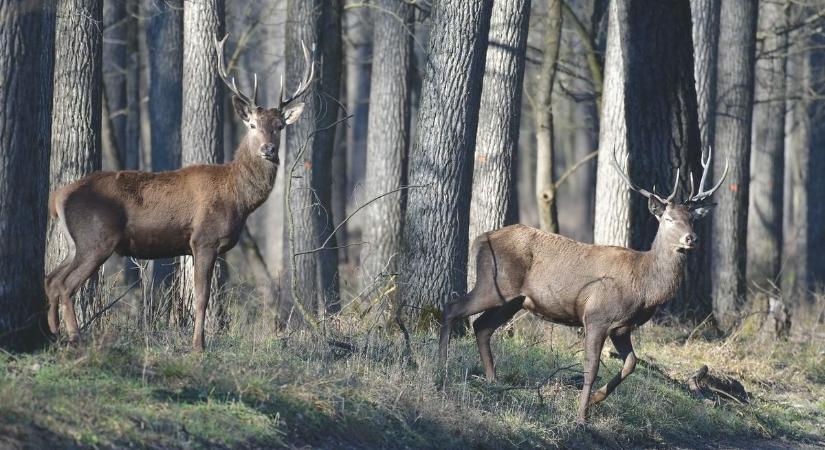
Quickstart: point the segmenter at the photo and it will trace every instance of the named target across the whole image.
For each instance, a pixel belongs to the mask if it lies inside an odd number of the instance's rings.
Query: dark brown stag
[[[659,306],[672,298],[682,281],[687,252],[695,247],[698,240],[691,223],[705,216],[713,206],[708,199],[719,187],[727,172],[727,166],[719,182],[709,190],[704,189],[710,161],[710,151],[707,160],[702,161],[703,170],[698,193],[694,192],[692,180],[690,197],[680,205],[674,202],[679,180],[678,170],[673,191],[667,199],[635,186],[621,170],[614,158],[614,165],[630,188],[648,198],[649,210],[660,223],[650,251],[638,251],[616,246],[590,245],[521,225],[514,225],[484,234],[475,239],[473,246],[476,264],[477,281],[472,291],[458,301],[445,306],[440,336],[441,368],[446,371],[447,353],[451,330],[455,322],[477,313],[483,313],[474,323],[474,331],[487,379],[494,382],[496,375],[490,345],[491,334],[523,308],[548,321],[571,326],[583,326],[585,332],[584,381],[576,420],[585,423],[588,406],[602,401],[634,370],[637,360],[631,344],[630,331],[649,320]],[[591,389],[598,371],[600,353],[608,336],[624,362],[621,372],[591,396]]]
[[[305,104],[296,100],[306,92],[314,76],[314,64],[307,49],[303,48],[307,66],[303,79],[293,95],[285,99],[282,79],[279,106],[267,110],[257,104],[257,76],[251,97],[244,95],[227,75],[223,59],[225,38],[216,42],[219,75],[233,94],[232,102],[236,113],[248,129],[231,162],[223,165],[196,165],[173,171],[154,173],[135,171],[96,172],[52,192],[49,203],[50,214],[57,219],[70,244],[70,252],[66,259],[46,277],[45,285],[49,303],[48,321],[52,333],[59,334],[58,304],[62,305],[69,340],[74,343],[78,338],[78,327],[72,297],[79,285],[92,275],[112,253],[144,259],[166,258],[192,254],[194,261],[195,311],[194,350],[203,350],[205,313],[210,295],[210,281],[217,256],[233,247],[237,242],[248,215],[266,200],[273,188],[279,163],[278,154],[280,134],[284,127],[297,121]]]

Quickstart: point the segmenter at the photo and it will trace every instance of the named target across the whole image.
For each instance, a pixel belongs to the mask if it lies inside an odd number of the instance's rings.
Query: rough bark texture
[[[52,82],[55,14],[51,8],[29,9],[26,4],[12,0],[0,0],[0,271],[3,275],[0,281],[0,347],[12,349],[30,348],[43,342],[45,323],[45,295],[43,284],[49,172],[49,149],[51,136]]]
[[[120,170],[124,168],[124,157],[127,131],[128,115],[128,82],[129,60],[128,45],[131,17],[128,13],[127,7],[128,1],[104,1],[103,18],[103,45],[102,49],[104,97],[103,108],[103,123],[104,137],[102,143],[102,164],[104,169],[111,170]]]
[[[400,278],[402,316],[421,317],[419,308],[435,309],[466,291],[469,213],[474,153],[488,33],[493,1],[444,0],[435,4],[432,13],[432,26],[428,47],[429,60],[426,66],[417,125],[420,130],[427,130],[417,134],[410,156],[409,169],[410,184],[424,186],[409,191],[404,228],[404,255]]]
[[[767,311],[771,308],[764,293],[779,285],[781,262],[784,170],[785,80],[787,33],[776,33],[787,24],[785,4],[775,1],[761,1],[760,5],[758,26],[763,38],[758,48],[755,72],[755,103],[753,109],[753,135],[751,161],[751,183],[747,233],[747,278],[762,289],[755,297],[754,311]]]
[[[341,6],[339,2],[293,0],[287,3],[286,64],[286,85],[293,89],[305,70],[301,42],[317,45],[322,55],[323,65],[315,72],[320,75],[304,97],[306,105],[299,121],[286,129],[285,170],[287,223],[285,227],[284,272],[282,279],[282,295],[286,301],[301,301],[309,312],[323,311],[325,307],[334,310],[338,302],[337,269],[337,250],[327,250],[301,255],[294,254],[317,249],[334,227],[330,205],[330,171],[335,127],[331,126],[338,118],[337,100],[340,81],[340,16]],[[337,246],[333,237],[326,247]]]
[[[217,55],[214,40],[224,37],[224,0],[184,0],[182,85],[181,156],[181,166],[199,164],[219,164],[223,162],[223,120],[224,116],[223,85],[217,73]],[[184,319],[192,313],[195,295],[193,279],[194,273],[191,256],[181,257],[180,269],[177,275],[179,300],[173,311],[177,312],[176,322],[181,326],[189,322]],[[224,311],[222,302],[210,302],[208,326],[213,329],[223,329]],[[217,264],[213,278],[212,297],[216,294],[221,275],[226,273]]]
[[[610,3],[608,31],[605,81],[600,135],[594,240],[597,244],[624,245],[637,250],[650,248],[658,223],[649,212],[644,197],[630,193],[612,166],[613,154],[635,183],[649,189],[655,186],[664,192],[672,189],[676,167],[681,169],[681,192],[685,192],[689,171],[697,172],[699,149],[699,134],[693,73],[690,8],[687,0],[670,2],[629,0],[618,0]]]
[[[701,140],[701,147],[703,154],[713,145],[716,108],[716,70],[718,47],[720,0],[691,0],[691,5],[693,24],[694,74],[697,97],[699,125]],[[713,239],[710,220],[705,220],[694,224],[694,232],[700,237],[697,247],[687,262],[688,267],[681,293],[683,299],[684,311],[692,311],[694,316],[700,320],[704,319],[712,310],[712,302],[710,296],[710,245]]]
[[[62,0],[57,2],[54,71],[54,95],[52,119],[50,166],[50,192],[101,168],[102,64],[102,34],[99,27],[102,19],[102,0]],[[53,269],[68,256],[71,246],[69,239],[54,220],[50,220],[48,228],[46,262],[46,274]],[[79,317],[82,324],[95,307],[90,302],[95,296],[84,288],[78,301]]]
[[[515,182],[513,178],[513,163],[519,140],[527,35],[530,12],[530,0],[508,0],[494,2],[491,19],[481,101],[478,120],[470,213],[469,242],[484,232],[491,231],[516,222],[516,211],[511,204]],[[469,273],[468,284],[474,283],[474,261],[470,260],[468,265]],[[560,34],[560,22],[557,30]]]
[[[544,58],[538,76],[536,91],[536,110],[534,114],[536,139],[536,199],[540,229],[547,232],[555,233],[559,231],[554,171],[554,154],[555,147],[552,96],[557,71],[556,66],[559,58],[562,26],[562,7],[561,0],[548,0],[548,22],[544,44]]]
[[[410,5],[392,0],[382,0],[378,5],[389,11],[374,14],[374,32],[373,65],[370,84],[370,113],[368,117],[367,146],[367,191],[366,198],[371,199],[405,185],[407,178],[407,152],[409,143],[410,109],[410,78],[413,41],[411,31],[413,10]],[[390,275],[398,271],[402,241],[403,221],[407,192],[401,191],[378,200],[365,212],[369,215],[364,232],[364,241],[370,243],[362,250],[362,265],[366,283],[374,282],[379,286],[384,285]]]
[[[750,172],[751,128],[754,74],[755,37],[757,21],[757,0],[727,0],[721,3],[719,45],[717,71],[717,105],[713,161],[716,174],[720,174],[727,160],[730,166],[727,179],[715,196],[718,205],[712,215],[711,273],[713,310],[718,326],[724,330],[730,330],[735,323],[741,306],[745,303],[746,289],[746,241],[748,213],[748,189]]]

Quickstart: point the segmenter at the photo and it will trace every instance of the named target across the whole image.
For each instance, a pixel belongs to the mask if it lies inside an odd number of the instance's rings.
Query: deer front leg
[[[195,323],[193,341],[193,351],[203,351],[205,338],[205,320],[211,288],[211,280],[217,256],[216,249],[209,247],[199,247],[193,246],[194,285],[195,293]]]
[[[615,390],[618,385],[634,371],[637,359],[632,347],[630,333],[629,331],[622,334],[611,335],[611,339],[615,348],[624,362],[622,370],[611,379],[608,383],[593,394],[590,403],[591,406],[602,401]]]
[[[606,336],[606,331],[603,327],[589,326],[585,326],[585,350],[584,373],[584,383],[580,396],[579,407],[577,413],[577,421],[580,425],[586,423],[586,416],[587,408],[589,404],[592,386],[598,373],[600,359],[600,355]]]

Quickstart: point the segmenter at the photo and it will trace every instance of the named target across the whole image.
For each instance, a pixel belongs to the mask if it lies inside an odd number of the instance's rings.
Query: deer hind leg
[[[602,401],[615,390],[618,385],[634,371],[637,360],[632,347],[630,331],[623,332],[625,333],[612,335],[610,337],[613,344],[623,361],[623,369],[617,374],[604,386],[594,393],[591,398],[590,405],[593,405]]]
[[[496,378],[495,368],[490,343],[491,337],[495,330],[509,321],[522,307],[524,301],[524,297],[520,296],[496,308],[485,311],[481,316],[477,318],[473,324],[476,339],[486,377],[489,382],[494,382]]]
[[[44,284],[47,297],[49,302],[48,319],[49,326],[51,333],[55,335],[59,334],[59,323],[58,308],[60,301],[60,290],[57,286],[57,280],[61,281],[65,278],[66,272],[74,258],[71,256],[65,259],[59,266],[54,269],[46,276]]]
[[[605,328],[586,324],[585,330],[585,350],[584,373],[584,384],[580,396],[579,407],[577,413],[577,422],[583,425],[586,421],[586,417],[587,407],[589,406],[592,386],[597,376],[600,362],[600,355],[607,334]]]
[[[205,321],[211,287],[211,280],[217,256],[217,252],[214,248],[205,247],[193,248],[194,283],[195,293],[195,326],[193,340],[193,350],[198,351],[204,351],[205,331]]]
[[[117,241],[111,238],[95,242],[89,242],[84,245],[78,244],[77,252],[73,260],[63,273],[63,279],[57,282],[56,287],[60,293],[60,298],[64,311],[64,318],[66,325],[69,342],[77,342],[79,335],[79,328],[73,302],[73,297],[80,285],[92,276],[113,252]]]

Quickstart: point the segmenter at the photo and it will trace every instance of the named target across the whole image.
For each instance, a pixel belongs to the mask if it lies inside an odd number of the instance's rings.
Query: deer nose
[[[698,236],[694,233],[688,233],[683,237],[682,242],[685,246],[692,247],[694,247],[698,242]]]
[[[277,161],[278,158],[276,145],[272,143],[267,143],[262,145],[261,144],[261,149],[262,156],[271,161]]]

